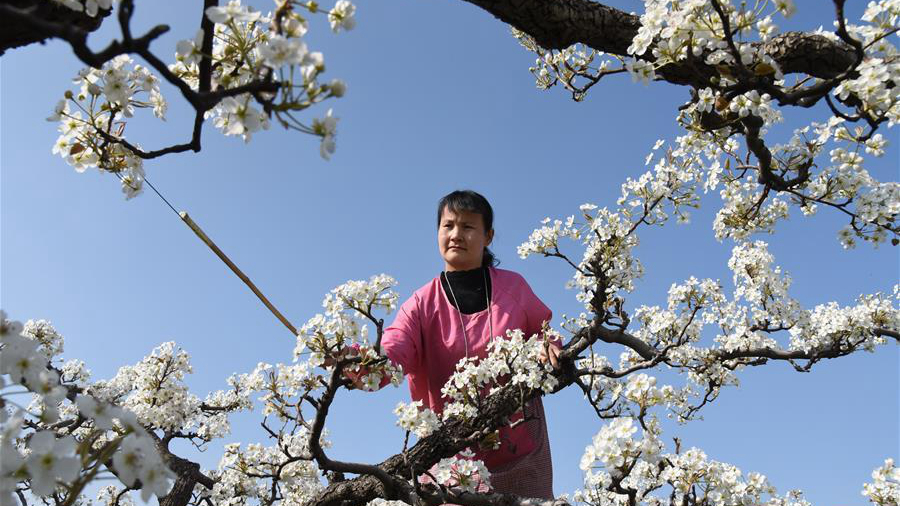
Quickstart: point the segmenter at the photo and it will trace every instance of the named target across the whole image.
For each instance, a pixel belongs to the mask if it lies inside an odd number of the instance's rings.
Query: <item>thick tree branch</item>
[[[897,330],[893,330],[879,327],[873,330],[873,333],[879,336],[891,337],[900,342],[900,334]]]
[[[438,506],[446,503],[447,499],[452,500],[454,504],[465,506],[569,506],[568,502],[562,499],[546,499],[522,497],[517,495],[496,493],[486,494],[479,494],[464,492],[451,495],[447,497],[437,493],[433,494],[423,493],[413,494],[413,487],[408,487],[409,491],[407,496],[402,499],[409,504],[415,504],[417,496],[428,506]]]
[[[52,24],[52,26],[63,25],[70,27],[74,31],[88,33],[97,30],[111,11],[101,9],[94,18],[82,12],[76,12],[55,2],[43,0],[4,0],[0,6],[0,39],[0,57],[4,54],[6,50],[21,47],[37,42],[43,43],[48,39],[57,36],[43,27],[21,22],[19,18],[10,14],[13,10],[23,12],[32,12],[34,17]]]
[[[156,447],[169,469],[175,473],[176,477],[172,488],[166,496],[159,498],[159,506],[184,506],[188,504],[194,489],[198,483],[211,490],[216,482],[202,473],[199,464],[180,457],[171,453],[164,441],[151,431],[147,431],[156,442]]]
[[[510,24],[532,36],[543,47],[549,49],[562,49],[576,43],[582,43],[597,50],[621,56],[628,56],[627,49],[640,27],[640,17],[615,8],[588,0],[464,0],[489,12],[502,21]],[[779,65],[784,74],[801,73],[828,80],[841,74],[857,61],[855,48],[820,35],[797,32],[786,32],[764,43],[764,49]],[[695,70],[686,62],[678,65],[670,64],[658,69],[657,74],[667,81],[677,84],[694,84],[702,82],[701,75],[715,75],[715,70],[699,62],[694,62]],[[643,58],[652,59],[649,51]]]
[[[327,471],[346,472],[357,474],[365,474],[375,476],[390,493],[394,493],[394,479],[379,466],[336,461],[327,457],[320,441],[330,406],[339,388],[344,385],[343,374],[343,369],[346,362],[342,361],[335,366],[326,390],[319,400],[309,440],[310,452],[320,468]]]
[[[817,348],[809,351],[799,350],[782,350],[765,347],[752,349],[727,351],[723,350],[715,354],[718,360],[730,360],[746,358],[762,358],[776,360],[807,360],[816,361],[826,358],[835,358],[849,354],[857,350],[857,346],[840,346],[848,343],[841,341],[828,346]],[[900,332],[890,329],[878,327],[870,330],[874,335],[891,337],[900,342]]]
[[[84,63],[98,69],[104,63],[122,54],[135,53],[141,48],[148,49],[151,42],[169,30],[167,25],[159,25],[151,29],[144,35],[136,39],[132,39],[122,42],[114,40],[104,49],[98,52],[92,51],[87,45],[88,32],[75,25],[70,24],[65,21],[52,21],[41,17],[41,10],[35,7],[27,8],[20,8],[7,4],[0,4],[0,18],[13,21],[21,25],[27,26],[36,33],[40,33],[43,39],[52,38],[59,38],[69,43],[77,57]]]

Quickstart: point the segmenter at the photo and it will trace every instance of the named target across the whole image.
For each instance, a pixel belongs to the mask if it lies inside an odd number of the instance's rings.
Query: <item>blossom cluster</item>
[[[683,494],[695,487],[699,488],[712,504],[762,504],[764,494],[775,494],[775,489],[768,482],[765,476],[758,473],[749,473],[745,479],[740,469],[730,464],[709,460],[703,451],[695,448],[691,448],[677,455],[667,455],[667,463],[671,464],[662,472],[660,477],[670,484],[677,494]]]
[[[840,201],[855,202],[856,217],[838,233],[839,240],[846,249],[854,247],[858,238],[871,242],[876,246],[886,240],[894,220],[900,211],[900,184],[893,182],[879,182],[865,169],[863,156],[858,152],[862,149],[875,156],[881,156],[887,143],[879,133],[864,141],[859,139],[860,135],[851,133],[839,118],[826,126],[821,126],[819,138],[831,134],[835,140],[844,141],[847,147],[835,147],[828,152],[830,164],[825,166],[807,185],[805,194],[813,201]]]
[[[900,185],[893,182],[879,182],[865,170],[863,152],[877,157],[883,155],[887,142],[881,134],[866,136],[858,126],[851,132],[843,118],[833,117],[825,122],[813,122],[808,126],[796,129],[788,143],[772,146],[772,169],[794,177],[816,163],[821,169],[810,175],[794,192],[790,201],[780,196],[766,198],[763,188],[738,176],[734,170],[725,175],[725,184],[720,194],[725,203],[716,216],[714,230],[717,238],[743,239],[756,232],[773,232],[777,221],[788,217],[790,204],[796,204],[805,216],[814,215],[821,204],[851,210],[851,222],[837,234],[841,242],[847,248],[855,246],[857,238],[869,241],[876,246],[893,233],[891,226],[900,209]],[[828,154],[828,161],[816,161],[824,154]],[[824,149],[830,142],[838,145],[829,150]],[[743,166],[737,158],[732,157],[735,166]],[[856,208],[848,208],[848,203],[853,203]]]
[[[326,99],[343,97],[347,85],[338,78],[324,84],[319,77],[326,71],[323,53],[309,50],[303,39],[308,30],[308,21],[296,11],[303,8],[313,14],[320,12],[316,2],[277,1],[275,12],[265,15],[235,0],[230,0],[226,5],[209,7],[205,14],[213,24],[211,89],[221,94],[210,109],[198,110],[227,136],[236,135],[248,142],[254,133],[268,128],[273,114],[282,126],[320,137],[320,155],[327,159],[334,153],[338,119],[330,108],[322,118],[315,118],[307,126],[294,115]],[[125,126],[137,109],[150,108],[156,117],[164,120],[168,105],[160,91],[159,80],[147,67],[134,63],[130,56],[122,54],[104,63],[101,68],[84,68],[75,79],[78,91],[67,91],[48,120],[59,122],[60,135],[51,150],[80,172],[92,167],[118,175],[127,199],[141,193],[144,180],[143,153],[139,144],[126,141]],[[168,68],[172,80],[180,79],[196,92],[199,88],[200,71],[205,35],[201,29],[193,38],[177,42],[175,60]],[[355,26],[355,6],[347,0],[339,0],[326,16],[333,31],[350,30]],[[112,7],[112,0],[54,0],[69,8],[93,15]],[[252,85],[274,83],[276,92],[253,92]],[[230,90],[247,86],[246,92]]]
[[[46,423],[53,423],[59,420],[59,406],[66,397],[68,392],[60,383],[60,374],[50,366],[50,361],[58,350],[63,348],[61,338],[47,321],[30,322],[23,326],[20,322],[7,319],[5,312],[0,312],[0,345],[0,375],[7,375],[12,385],[21,385],[35,394],[33,403],[40,409],[40,418]],[[0,377],[0,387],[6,387],[6,382]],[[4,418],[9,415],[4,410],[0,416]]]
[[[614,420],[600,429],[593,439],[592,444],[587,446],[581,460],[580,466],[582,470],[587,471],[599,464],[610,471],[613,476],[623,476],[628,465],[639,456],[652,463],[659,456],[661,444],[651,431],[644,431],[644,438],[636,441],[632,436],[639,430],[634,424],[634,420],[629,417],[622,417]]]
[[[524,48],[538,55],[533,66],[528,68],[535,78],[536,87],[540,89],[547,89],[560,82],[565,88],[573,92],[573,97],[577,100],[581,100],[584,96],[587,87],[579,86],[578,81],[580,77],[589,76],[598,76],[610,71],[611,60],[605,57],[604,53],[579,43],[558,51],[544,49],[528,34],[512,27],[512,34]]]
[[[77,493],[96,476],[98,466],[112,464],[120,481],[128,487],[139,488],[145,502],[153,495],[164,497],[171,487],[174,476],[159,454],[152,438],[132,411],[84,393],[76,393],[65,380],[86,376],[76,364],[65,366],[62,376],[51,362],[63,349],[63,338],[46,320],[30,321],[25,324],[7,319],[6,314],[0,310],[0,399],[4,408],[0,412],[3,427],[0,436],[0,504],[14,504],[12,493],[17,490],[17,482],[27,481],[28,485],[24,490],[41,498],[62,491],[63,496]],[[19,406],[7,396],[6,387],[23,386],[34,395],[31,405],[25,408]],[[57,423],[61,418],[65,421],[81,418],[74,430],[65,431],[73,423]],[[5,406],[18,407],[11,417]]]
[[[606,504],[629,505],[629,492],[635,493],[638,504],[658,505],[670,503],[670,497],[695,495],[698,503],[720,506],[743,504],[756,504],[770,506],[809,506],[797,490],[780,497],[764,475],[754,472],[745,474],[734,465],[709,459],[703,450],[692,448],[674,453],[664,453],[663,443],[657,437],[659,428],[652,419],[646,425],[642,439],[633,438],[637,431],[632,418],[615,418],[601,429],[586,449],[581,462],[582,469],[586,471],[583,489],[576,492],[575,500],[594,505]],[[877,469],[873,476],[882,476]]]
[[[629,178],[622,185],[617,209],[601,208],[593,204],[580,205],[581,223],[571,216],[564,221],[555,219],[551,227],[549,218],[545,219],[542,227],[534,230],[529,239],[517,248],[521,259],[533,254],[567,257],[560,252],[560,239],[567,238],[580,241],[584,248],[581,260],[576,264],[570,260],[576,271],[568,287],[578,289],[578,298],[588,311],[597,311],[590,303],[594,293],[601,292],[609,295],[633,290],[635,281],[643,275],[643,268],[639,260],[632,255],[632,250],[639,244],[634,229],[640,224],[663,225],[673,213],[680,222],[689,222],[689,208],[697,206],[699,185],[702,181],[701,164],[703,159],[717,157],[721,151],[714,145],[698,152],[688,149],[689,135],[679,139],[680,146],[661,155],[652,169],[636,179]],[[660,140],[647,160],[648,165],[664,143]],[[604,287],[597,284],[602,280]]]
[[[74,82],[81,86],[77,92],[66,91],[64,99],[59,101],[48,121],[58,121],[60,135],[51,150],[79,172],[95,167],[102,171],[114,173],[119,177],[126,198],[131,198],[142,192],[144,177],[143,160],[130,149],[114,139],[124,137],[125,121],[134,115],[135,109],[152,108],[155,117],[163,119],[167,108],[167,103],[160,92],[159,81],[146,67],[134,63],[128,55],[120,55],[105,63],[100,69],[86,68],[80,71]]]
[[[262,477],[273,475],[279,482],[280,499],[293,504],[302,504],[311,500],[323,487],[319,480],[319,470],[314,461],[295,457],[308,454],[308,446],[309,434],[305,428],[300,428],[294,433],[281,435],[275,443],[269,446],[253,443],[244,445],[233,443],[227,445],[216,469],[209,472],[211,478],[216,480],[212,490],[199,486],[194,491],[201,497],[212,501],[216,504],[232,504],[236,501],[258,500],[263,501],[272,500],[272,485]]]
[[[310,453],[311,429],[305,422],[305,403],[324,388],[325,378],[308,363],[302,361],[294,364],[259,364],[249,373],[232,376],[229,380],[235,391],[246,395],[255,394],[262,405],[263,425],[271,439],[270,444],[251,443],[247,444],[227,443],[217,468],[205,472],[215,483],[211,490],[199,485],[194,489],[197,495],[218,504],[232,504],[249,500],[268,502],[282,500],[306,504],[323,489],[320,479],[321,472]],[[320,448],[328,448],[327,430],[323,430],[318,440]],[[276,419],[277,429],[269,426],[269,419]]]
[[[629,54],[637,56],[643,55],[659,40],[652,50],[655,57],[669,62],[687,59],[689,51],[695,57],[710,51],[707,62],[717,62],[728,57],[720,56],[717,52],[725,47],[722,34],[723,26],[721,20],[711,4],[704,0],[691,0],[675,3],[663,0],[644,0],[645,8],[640,18],[641,25],[628,50]],[[763,21],[762,27],[764,36],[773,31],[771,13],[764,17],[761,11],[754,9],[735,9],[730,2],[720,2],[728,15],[732,28],[737,31],[737,35],[750,35],[758,21]],[[793,14],[794,8],[790,0],[778,1],[773,5],[774,9],[787,17]]]
[[[739,383],[738,372],[748,365],[752,359],[742,358],[742,353],[787,356],[801,354],[809,359],[808,368],[816,361],[818,354],[846,354],[861,350],[870,351],[889,342],[880,329],[900,330],[900,309],[897,305],[898,284],[893,297],[881,293],[860,296],[857,304],[844,307],[834,303],[820,305],[810,310],[804,309],[788,292],[792,280],[775,263],[764,241],[740,243],[734,247],[728,264],[733,273],[734,290],[731,297],[726,296],[721,285],[715,280],[692,278],[670,287],[667,306],[641,306],[635,309],[631,322],[637,326],[628,333],[661,355],[653,360],[641,356],[628,347],[621,355],[617,370],[604,356],[593,354],[577,362],[584,383],[590,390],[589,401],[608,415],[622,416],[624,412],[637,416],[655,406],[664,406],[681,423],[693,418],[699,407],[716,398],[723,387]],[[667,385],[657,387],[655,378],[639,371],[653,366],[661,360],[685,374],[685,385],[678,388]],[[701,341],[709,326],[716,328],[711,347]],[[787,343],[778,342],[779,333],[790,339]]]
[[[397,284],[396,280],[385,274],[373,275],[369,280],[351,280],[335,288],[327,295],[322,304],[328,316],[334,316],[349,308],[354,309],[361,313],[370,313],[374,309],[380,309],[388,313],[394,311],[399,295],[392,289]]]
[[[897,301],[880,293],[870,295],[861,295],[854,306],[842,307],[834,302],[818,305],[811,311],[807,312],[797,325],[790,330],[791,338],[790,349],[809,351],[813,352],[830,348],[844,353],[858,349],[873,352],[876,346],[888,344],[886,338],[873,332],[873,328],[900,329],[900,310],[897,306]]]
[[[210,393],[204,401],[189,391],[184,378],[193,371],[186,351],[178,349],[172,341],[159,346],[134,366],[121,366],[114,378],[94,382],[86,387],[90,393],[100,399],[123,406],[135,414],[142,425],[169,433],[194,434],[201,444],[230,434],[229,413],[252,409],[250,396],[253,390],[248,382],[241,383],[234,377],[229,379],[230,389]]]
[[[657,386],[658,378],[644,373],[630,374],[624,378],[611,377],[609,373],[614,371],[608,357],[593,353],[576,361],[576,365],[581,372],[581,381],[590,391],[585,393],[589,401],[596,407],[603,405],[603,411],[608,415],[640,417],[655,406],[665,406],[676,413],[685,411],[691,392],[690,388],[677,389],[670,385]],[[632,364],[635,359],[631,354],[623,353],[620,362],[620,367],[626,367]]]
[[[564,221],[558,219],[552,221],[552,227],[550,218],[545,218],[542,222],[543,226],[533,231],[526,242],[517,247],[517,252],[522,259],[526,258],[531,254],[541,254],[548,256],[559,253],[559,239],[565,237],[569,238],[573,240],[577,240],[582,236],[582,231],[580,227],[575,227],[575,217],[573,214]]]
[[[790,336],[788,350],[812,353],[830,348],[847,352],[859,349],[873,352],[875,346],[886,344],[886,339],[875,332],[877,328],[900,329],[900,311],[894,298],[885,294],[860,295],[855,306],[842,307],[833,302],[819,305],[810,310],[803,309],[798,302],[787,293],[792,279],[776,265],[766,243],[758,241],[736,244],[728,264],[733,273],[735,287],[733,301],[717,301],[711,307],[710,321],[727,331],[716,338],[724,350],[769,348],[776,351],[783,348],[769,334],[778,329],[787,329]]]
[[[798,93],[804,83],[789,85],[775,60],[766,51],[778,31],[776,16],[790,17],[797,10],[792,0],[775,1],[752,8],[727,1],[718,2],[722,14],[707,0],[679,1],[645,0],[638,30],[627,51],[633,58],[609,55],[578,44],[557,51],[543,49],[528,35],[514,29],[513,34],[525,48],[538,54],[537,64],[531,69],[541,89],[561,82],[578,101],[605,74],[628,71],[634,80],[646,83],[656,78],[656,70],[672,63],[683,64],[686,59],[700,60],[718,72],[704,84],[695,85],[694,98],[679,111],[678,121],[689,132],[678,141],[693,154],[712,151],[714,156],[698,167],[693,160],[679,168],[683,171],[697,170],[691,175],[708,191],[723,183],[720,193],[723,203],[713,225],[716,237],[742,240],[757,232],[772,232],[777,222],[788,217],[791,204],[796,204],[805,215],[813,214],[817,206],[826,205],[850,212],[851,222],[837,234],[844,247],[853,247],[859,238],[877,245],[889,239],[896,241],[900,232],[895,224],[900,208],[900,184],[879,182],[863,168],[863,152],[876,156],[884,152],[884,137],[860,126],[852,133],[838,125],[846,120],[894,126],[900,113],[900,56],[891,37],[897,31],[899,6],[896,0],[869,1],[860,24],[846,23],[847,33],[859,42],[865,54],[854,73],[842,76],[830,93],[840,107],[855,109],[854,113],[828,110],[829,120],[799,129],[788,144],[771,146],[772,160],[749,167],[749,150],[737,150],[734,132],[747,134],[740,122],[751,117],[761,120],[758,134],[764,137],[771,126],[782,121],[782,113],[775,107],[773,93]],[[761,185],[766,173],[781,174],[782,179],[799,181],[790,194],[777,195]],[[768,81],[768,86],[736,93],[728,88],[750,78]],[[849,143],[831,150],[832,165],[815,160],[835,132],[833,140]],[[844,44],[836,33],[819,29],[816,34]],[[731,41],[726,36],[722,15],[728,20]],[[818,130],[812,138],[804,134],[811,128]],[[757,172],[759,177],[748,177],[748,170]],[[810,80],[811,85],[822,85],[821,80]],[[616,63],[620,68],[610,70],[610,63]]]
[[[633,402],[642,408],[660,404],[674,396],[674,388],[669,385],[665,385],[662,387],[656,387],[657,379],[644,373],[634,375],[630,376],[624,391],[624,397]]]
[[[77,494],[96,476],[101,466],[110,465],[122,485],[102,488],[97,499],[106,504],[130,504],[132,499],[119,497],[129,488],[139,488],[143,500],[168,493],[174,477],[157,450],[158,437],[185,438],[201,449],[209,441],[226,436],[230,431],[228,415],[252,407],[255,394],[263,404],[262,413],[284,422],[303,420],[302,402],[324,386],[324,378],[307,362],[285,365],[260,364],[250,373],[234,375],[228,379],[229,388],[211,393],[203,400],[189,392],[183,380],[192,370],[188,353],[171,343],[164,343],[135,365],[121,367],[113,379],[91,382],[82,362],[71,361],[60,368],[50,363],[64,350],[63,338],[46,320],[30,321],[24,325],[0,318],[0,376],[4,406],[17,406],[7,394],[6,388],[22,385],[34,394],[35,401],[9,418],[5,409],[0,412],[4,426],[0,435],[0,494],[4,504],[13,504],[11,493],[27,481],[26,492],[41,496],[59,492]],[[228,444],[218,469],[203,471],[215,484],[210,490],[198,483],[195,494],[222,504],[249,498],[272,502],[274,489],[280,499],[306,503],[322,489],[319,470],[310,455],[308,427],[298,423],[270,432],[276,440],[269,446],[258,444]],[[319,439],[319,447],[329,447],[324,430]]]
[[[576,297],[585,304],[585,308],[590,311],[595,309],[591,304],[591,294],[600,291],[610,294],[620,291],[633,291],[635,281],[643,275],[643,266],[631,253],[638,242],[637,237],[630,233],[629,211],[619,212],[612,212],[606,207],[598,209],[593,204],[585,204],[580,207],[586,223],[578,225],[586,229],[578,235],[583,238],[584,252],[571,281],[567,286],[580,289]],[[542,243],[529,240],[518,248],[522,257],[542,251]],[[602,273],[605,286],[598,286],[599,273]],[[532,234],[533,240],[538,234]],[[540,238],[546,242],[549,238]]]
[[[767,13],[761,8],[734,7],[730,1],[718,2],[728,20],[738,61],[725,36],[725,26],[719,14],[708,0],[690,0],[682,2],[670,2],[666,0],[645,0],[645,9],[640,18],[640,26],[627,51],[633,58],[626,65],[634,80],[646,82],[655,78],[655,69],[692,58],[698,58],[720,71],[714,81],[721,86],[734,83],[735,66],[757,75],[773,75],[777,80],[783,77],[778,65],[761,44],[755,44],[753,38],[763,41],[769,40],[777,28],[773,22],[773,16],[779,13],[789,18],[795,11],[792,0],[784,0],[772,3],[772,11]],[[767,107],[768,97],[744,94],[738,97],[745,97],[731,110],[744,116],[761,107],[766,112],[777,114]]]
[[[651,422],[643,432],[644,438],[638,441],[634,438],[637,428],[631,418],[617,418],[601,429],[586,449],[581,461],[581,467],[585,471],[584,488],[574,494],[574,500],[593,505],[629,505],[629,492],[634,493],[638,503],[656,506],[670,503],[670,497],[695,496],[698,503],[722,506],[741,504],[756,504],[768,506],[810,506],[799,491],[793,490],[784,495],[777,495],[777,491],[763,474],[752,472],[745,474],[734,465],[709,459],[703,450],[692,448],[674,453],[663,453],[663,444],[653,433],[659,429]],[[897,484],[900,478],[891,458],[881,467],[872,472],[873,482],[865,485],[863,492],[873,503],[881,506],[896,505],[899,498]]]
[[[743,300],[749,304],[751,321],[757,322],[768,321],[774,326],[791,326],[796,319],[796,313],[801,310],[800,305],[787,294],[792,281],[789,275],[782,272],[781,268],[774,264],[774,257],[768,250],[768,245],[762,241],[738,243],[733,249],[728,265],[733,274],[732,278],[735,286],[734,295],[735,302]]]
[[[428,408],[424,407],[422,401],[414,401],[408,404],[401,402],[397,404],[394,413],[398,418],[396,424],[407,431],[414,433],[418,438],[424,438],[433,432],[440,425],[440,420],[436,414]]]
[[[872,482],[864,484],[862,494],[866,497],[873,503],[879,506],[897,506],[900,502],[900,468],[894,465],[894,460],[889,458],[885,460],[883,466],[875,469],[872,473]]]
[[[522,389],[540,389],[545,392],[551,392],[559,382],[551,373],[553,367],[548,363],[542,364],[540,360],[541,353],[548,344],[546,340],[550,338],[551,332],[546,330],[541,334],[526,337],[521,329],[507,330],[505,338],[494,339],[487,345],[487,356],[480,359],[476,357],[464,358],[459,361],[454,372],[442,388],[441,392],[449,401],[444,407],[442,415],[445,420],[454,417],[473,418],[477,416],[481,400],[485,394],[493,393],[505,385],[517,386]]]
[[[724,37],[724,26],[711,3],[706,0],[671,2],[667,0],[645,0],[638,30],[627,51],[631,58],[606,54],[579,43],[559,50],[548,50],[539,46],[535,40],[523,32],[513,29],[513,35],[528,50],[538,55],[534,66],[530,67],[538,88],[546,89],[559,82],[572,92],[575,100],[581,100],[588,89],[606,74],[627,71],[634,81],[646,84],[655,79],[657,69],[667,64],[691,58],[703,58],[706,63],[720,69],[720,84],[733,82],[731,70],[737,63]],[[733,31],[741,65],[757,75],[774,75],[779,80],[782,76],[777,64],[754,39],[765,41],[770,40],[777,29],[772,17],[779,13],[789,18],[796,10],[791,0],[774,2],[770,13],[760,9],[736,8],[728,1],[720,1]],[[582,78],[585,84],[579,86],[577,78]],[[610,69],[611,64],[617,64],[617,69]]]
[[[789,206],[787,200],[779,197],[767,199],[763,205],[758,204],[763,200],[763,195],[766,190],[762,188],[754,181],[743,179],[735,179],[724,184],[720,194],[723,204],[717,213],[713,225],[716,238],[721,240],[727,237],[740,240],[745,239],[754,233],[763,232],[773,233],[777,221],[789,217]]]
[[[238,135],[248,142],[256,131],[268,129],[270,116],[274,113],[281,126],[321,137],[320,155],[327,159],[334,152],[337,120],[330,108],[323,119],[315,119],[311,125],[305,125],[293,115],[328,98],[340,98],[346,91],[346,84],[336,79],[328,83],[319,83],[319,77],[325,70],[325,61],[322,52],[310,51],[303,39],[308,30],[308,20],[297,11],[302,8],[314,14],[320,11],[315,3],[290,1],[276,3],[276,11],[266,15],[236,0],[230,0],[226,5],[209,7],[205,13],[214,24],[212,59],[212,88],[234,88],[272,79],[279,84],[278,95],[265,95],[276,103],[265,110],[258,109],[255,98],[251,92],[226,97],[207,113],[224,135]],[[200,30],[192,40],[182,40],[177,44],[176,62],[169,67],[172,72],[196,89],[199,83],[204,33]],[[355,6],[346,0],[339,0],[327,16],[333,31],[352,29],[355,25]]]
[[[637,440],[634,436],[638,430],[631,417],[621,417],[602,427],[585,450],[580,462],[581,469],[585,471],[584,488],[575,492],[574,500],[590,504],[627,504],[627,497],[613,491],[618,485],[636,490],[642,496],[653,489],[654,476],[658,471],[662,444],[658,438],[658,428],[652,420],[648,420],[647,429],[643,430],[643,438]]]
[[[381,274],[372,277],[368,280],[351,280],[333,289],[325,298],[322,303],[326,313],[316,314],[305,323],[298,332],[297,343],[294,352],[295,359],[308,350],[313,354],[313,365],[318,365],[324,362],[326,355],[331,355],[340,351],[348,344],[367,342],[369,330],[364,323],[369,320],[373,309],[381,307],[388,314],[395,308],[398,295],[391,289],[397,282],[391,277]]]
[[[895,0],[874,0],[869,2],[861,18],[866,24],[847,24],[846,28],[850,35],[860,41],[866,52],[867,58],[857,67],[858,77],[842,81],[833,92],[838,99],[846,99],[851,94],[862,102],[861,109],[873,119],[887,118],[891,127],[900,120],[900,96],[895,89],[900,81],[900,63],[898,50],[887,35],[896,30],[900,19],[900,4]],[[833,38],[834,35],[825,31],[825,35]]]
[[[431,473],[437,484],[447,487],[456,492],[485,493],[489,492],[491,488],[489,471],[482,461],[476,459],[473,451],[466,449],[455,456],[442,459],[432,468]],[[419,480],[427,483],[431,481],[426,475]]]
[[[389,276],[382,274],[373,276],[368,280],[351,280],[333,289],[323,300],[324,314],[316,314],[298,331],[297,342],[294,352],[295,361],[308,352],[308,364],[312,367],[330,367],[337,360],[351,360],[345,367],[345,372],[359,385],[368,390],[375,390],[387,381],[397,384],[403,379],[399,369],[381,356],[373,343],[369,343],[369,322],[379,326],[383,323],[376,319],[374,313],[376,309],[389,314],[396,306],[398,295],[393,289],[397,282]]]
[[[183,350],[176,350],[174,342],[166,342],[156,348],[146,357],[134,366],[122,366],[111,380],[98,382],[90,389],[99,396],[113,400],[137,414],[142,424],[173,432],[187,429],[190,423],[189,417],[199,411],[200,399],[189,392],[184,380],[186,375],[192,373],[188,354]]]

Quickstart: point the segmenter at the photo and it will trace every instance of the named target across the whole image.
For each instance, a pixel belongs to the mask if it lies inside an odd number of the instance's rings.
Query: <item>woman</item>
[[[382,346],[389,359],[401,366],[408,377],[412,399],[440,414],[446,401],[441,395],[441,388],[454,371],[459,360],[466,357],[485,357],[487,344],[496,336],[504,336],[508,329],[521,329],[529,336],[540,332],[544,322],[550,320],[551,312],[537,297],[518,273],[494,268],[495,258],[488,248],[493,238],[493,211],[487,200],[475,191],[453,191],[438,203],[438,247],[445,264],[444,272],[418,290],[401,306],[395,320],[384,332]],[[507,426],[500,428],[500,448],[486,451],[475,449],[477,459],[483,460],[491,473],[490,479],[495,491],[530,497],[553,498],[550,450],[542,404],[539,397],[527,408],[532,419],[511,429]],[[557,347],[550,347],[543,360],[556,365]]]

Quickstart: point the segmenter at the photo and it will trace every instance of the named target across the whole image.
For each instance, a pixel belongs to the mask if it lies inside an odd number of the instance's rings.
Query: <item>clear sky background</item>
[[[308,44],[326,54],[327,78],[340,77],[350,86],[346,97],[310,111],[321,117],[330,106],[340,118],[337,153],[327,163],[318,156],[318,139],[276,128],[257,134],[249,145],[205,126],[202,153],[169,156],[144,164],[149,178],[180,210],[186,210],[297,327],[319,311],[324,294],[342,282],[384,272],[397,277],[402,301],[443,267],[436,245],[434,206],[439,198],[453,189],[472,188],[487,196],[496,210],[494,250],[505,268],[520,272],[557,316],[580,310],[573,293],[563,288],[570,271],[555,259],[519,260],[514,250],[545,217],[566,217],[586,202],[614,206],[622,181],[645,172],[644,159],[655,139],[674,140],[676,107],[688,99],[688,90],[664,84],[638,85],[621,75],[595,87],[583,103],[574,103],[564,90],[538,91],[527,69],[535,59],[511,38],[508,27],[479,9],[458,0],[360,2],[355,31],[332,35],[323,16],[312,20]],[[10,51],[0,61],[2,244],[0,248],[0,294],[3,306],[14,319],[49,318],[66,338],[65,358],[83,358],[97,379],[112,377],[120,365],[135,363],[161,342],[172,340],[191,354],[195,373],[187,380],[197,395],[220,389],[232,372],[250,372],[258,362],[290,362],[294,344],[290,335],[250,292],[151,192],[125,202],[115,177],[93,171],[80,175],[50,152],[57,126],[44,121],[81,66],[61,42]],[[819,365],[806,375],[782,363],[742,372],[742,387],[725,390],[717,402],[704,409],[704,420],[666,431],[715,459],[766,474],[781,493],[797,487],[816,505],[864,504],[860,489],[873,469],[898,453],[898,348],[894,345]],[[897,248],[842,250],[835,235],[846,220],[824,208],[813,220],[795,214],[766,239],[778,263],[794,277],[793,295],[808,307],[833,300],[849,305],[861,293],[888,291],[898,280]],[[709,194],[689,225],[644,230],[637,252],[647,271],[627,305],[663,304],[669,286],[690,277],[721,279],[728,290],[733,286],[726,265],[733,244],[714,240],[711,223],[720,198]],[[409,395],[405,387],[373,393],[346,392],[338,397],[329,420],[334,458],[376,462],[401,450],[403,434],[390,410]],[[572,492],[581,485],[580,454],[601,425],[576,389],[546,399],[557,493]],[[200,2],[137,2],[135,33],[161,22],[174,29],[152,45],[156,53],[171,62],[177,40],[194,36]],[[171,109],[164,124],[143,111],[126,133],[148,149],[188,140],[191,115],[172,87],[165,88]],[[897,133],[889,132],[889,154],[866,165],[876,179],[897,180]],[[228,441],[261,441],[258,416],[240,416]],[[777,24],[807,30],[831,23],[831,10],[820,9]],[[825,117],[822,109],[785,112],[788,122]],[[208,468],[217,465],[216,446],[208,453],[183,452]],[[99,48],[114,31],[112,22],[90,40]],[[619,7],[639,11],[642,3],[620,0]],[[615,361],[621,350],[604,347]],[[566,249],[581,257],[576,244]]]

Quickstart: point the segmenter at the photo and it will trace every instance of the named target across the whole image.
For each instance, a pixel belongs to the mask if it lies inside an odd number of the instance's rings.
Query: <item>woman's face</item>
[[[484,249],[490,244],[493,237],[493,230],[485,231],[482,214],[466,211],[455,212],[444,206],[438,228],[438,244],[441,255],[445,262],[445,271],[456,271],[476,269],[481,266]]]

